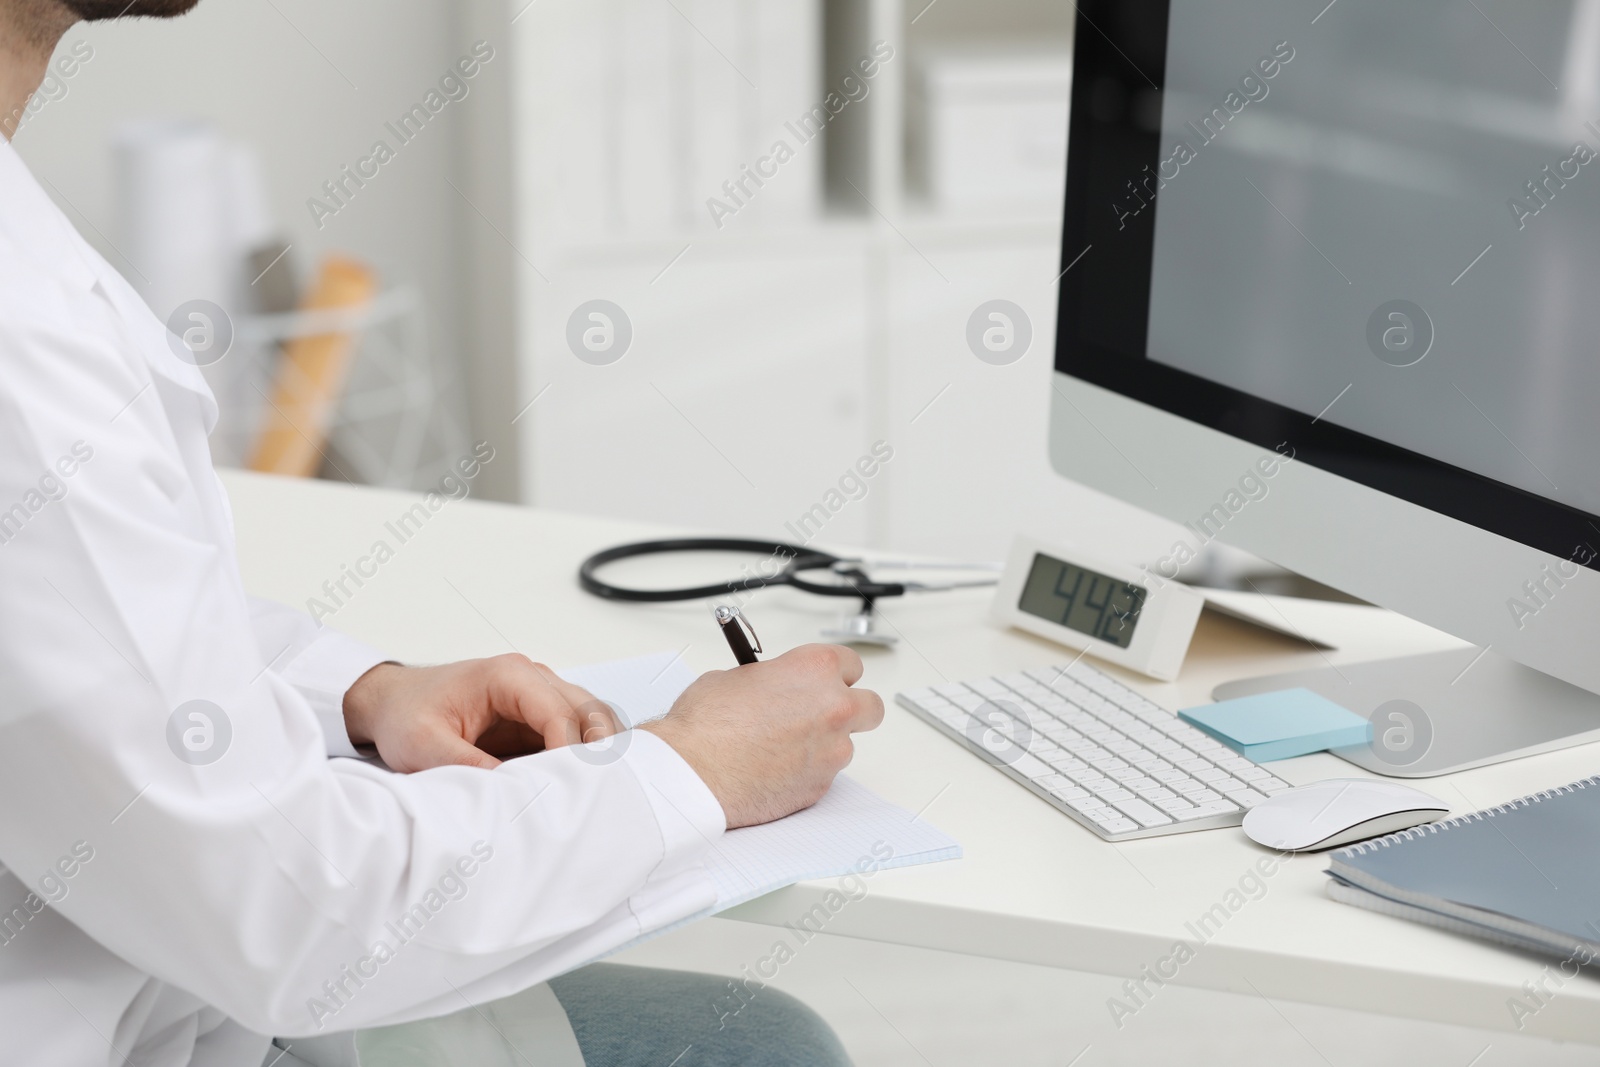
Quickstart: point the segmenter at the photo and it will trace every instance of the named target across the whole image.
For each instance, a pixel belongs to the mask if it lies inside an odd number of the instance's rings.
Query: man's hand
[[[667,717],[641,726],[666,740],[702,778],[722,805],[729,829],[774,820],[816,803],[853,756],[851,733],[873,729],[883,720],[884,703],[875,692],[849,688],[863,675],[862,661],[853,650],[835,645],[805,645],[769,661],[704,674],[679,697]]]
[[[506,758],[602,738],[618,732],[620,725],[609,708],[586,690],[561,680],[551,669],[516,653],[431,667],[410,667],[382,663],[365,673],[345,694],[343,705],[347,731],[353,744],[374,744],[387,765],[398,772],[411,772],[451,763],[493,768]]]

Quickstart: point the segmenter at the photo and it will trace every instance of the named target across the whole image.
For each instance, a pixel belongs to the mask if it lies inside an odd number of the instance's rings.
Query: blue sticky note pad
[[[1338,747],[1365,744],[1371,740],[1371,725],[1366,719],[1310,690],[1297,688],[1254,695],[1178,711],[1180,717],[1247,758],[1259,762],[1283,759]]]

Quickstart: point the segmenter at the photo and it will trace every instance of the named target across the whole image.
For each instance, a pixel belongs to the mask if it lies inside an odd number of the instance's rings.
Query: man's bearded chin
[[[197,4],[199,0],[61,0],[63,6],[84,21],[96,21],[126,17],[171,18],[185,14]]]

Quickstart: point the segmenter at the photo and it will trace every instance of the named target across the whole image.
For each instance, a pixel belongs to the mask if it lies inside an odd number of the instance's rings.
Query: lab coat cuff
[[[701,869],[706,853],[726,831],[726,817],[721,805],[705,783],[672,746],[652,732],[634,729],[623,761],[638,781],[656,817],[664,845],[663,861],[650,878],[654,881]]]
[[[301,693],[316,715],[324,735],[326,755],[357,757],[361,755],[349,739],[343,713],[343,696],[359,678],[376,665],[395,660],[361,641],[327,627],[321,627],[313,641],[288,662],[279,666],[278,673]]]

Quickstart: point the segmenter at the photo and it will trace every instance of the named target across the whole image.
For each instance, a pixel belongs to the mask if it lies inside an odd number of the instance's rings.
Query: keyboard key
[[[1266,796],[1249,789],[1245,789],[1226,793],[1227,798],[1238,806],[1247,810],[1266,800]]]
[[[1082,799],[1091,796],[1089,792],[1079,787],[1067,783],[1058,787],[1049,788],[1049,792],[1058,799],[1065,801]]]
[[[1201,731],[1180,723],[1181,729],[1163,729],[1168,736],[1199,753],[1216,758],[1234,754],[1231,750],[1216,742]]]
[[[1119,781],[1126,782],[1136,778],[1144,777],[1138,769],[1133,767],[1124,765],[1120,767],[1102,768],[1107,776]]]
[[[1240,809],[1228,800],[1217,800],[1196,805],[1192,810],[1181,814],[1177,817],[1183,821],[1235,813]]]
[[[1109,803],[1093,795],[1082,798],[1072,799],[1064,802],[1071,808],[1085,814],[1095,811],[1109,808]]]
[[[1192,778],[1185,778],[1170,784],[1170,788],[1183,795],[1191,795],[1203,792],[1209,792],[1204,783]]]
[[[1226,794],[1230,792],[1249,788],[1245,783],[1231,777],[1225,777],[1210,782],[1210,787]]]
[[[1219,801],[1223,799],[1219,793],[1209,789],[1202,789],[1202,790],[1185,794],[1191,801],[1197,804],[1204,804]]]
[[[1142,801],[1135,799],[1117,801],[1115,807],[1143,827],[1151,827],[1169,824],[1173,820],[1152,806]]]
[[[1290,784],[1274,777],[1270,777],[1265,780],[1251,783],[1253,788],[1269,796],[1274,796],[1293,787]]]
[[[1178,796],[1171,790],[1159,785],[1149,785],[1132,790],[1145,800],[1153,803],[1159,800],[1173,798]]]
[[[1154,799],[1152,803],[1159,809],[1173,818],[1183,818],[1182,813],[1194,810],[1196,806],[1188,801],[1178,797]]]
[[[1174,783],[1193,780],[1186,773],[1170,766],[1164,769],[1155,769],[1148,772],[1152,778],[1165,783]]]
[[[1210,765],[1201,767],[1186,767],[1185,769],[1190,771],[1191,776],[1205,782],[1213,782],[1229,778],[1228,774],[1220,769]]]
[[[1256,782],[1272,777],[1269,773],[1258,766],[1253,766],[1246,768],[1232,768],[1234,777],[1247,782]]]
[[[1257,768],[1258,765],[1249,760],[1239,756],[1234,755],[1217,760],[1218,765],[1228,770],[1233,771]]]
[[[1088,764],[1081,760],[1062,753],[1062,754],[1046,759],[1051,766],[1064,773],[1088,769]]]
[[[1002,757],[1015,771],[1031,779],[1042,778],[1058,772],[1042,760],[1023,751],[1022,753],[1010,753]]]
[[[1118,818],[1094,819],[1095,823],[1099,826],[1108,834],[1115,834],[1133,831],[1139,829],[1138,825],[1132,821],[1125,818],[1117,817]]]
[[[1122,800],[1131,799],[1135,796],[1132,792],[1113,783],[1094,791],[1101,799],[1111,803]]]

